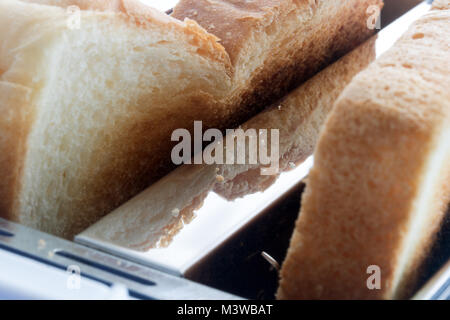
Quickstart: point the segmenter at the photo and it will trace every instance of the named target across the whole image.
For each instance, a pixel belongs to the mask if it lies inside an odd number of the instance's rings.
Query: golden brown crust
[[[282,267],[278,299],[386,299],[407,297],[435,232],[439,227],[450,197],[449,178],[450,147],[448,141],[450,122],[450,94],[448,88],[450,69],[448,48],[450,44],[450,11],[432,12],[418,21],[389,52],[356,77],[341,96],[327,122],[315,153],[315,165],[310,174],[301,209],[287,257]],[[381,268],[381,290],[369,290],[367,286],[367,268],[373,264]],[[426,215],[423,221],[418,218],[420,214]]]
[[[189,18],[198,22],[207,30],[221,39],[221,42],[229,54],[234,65],[235,65],[242,50],[251,39],[252,33],[261,32],[282,13],[292,10],[297,5],[298,1],[261,0],[257,1],[227,0],[212,1],[208,0],[181,0],[174,9],[172,16],[178,19],[183,20]]]
[[[206,0],[182,0],[177,4],[172,15],[181,20],[188,18],[196,21],[209,32],[218,36],[230,56],[235,72],[235,81],[239,85],[229,107],[233,115],[232,120],[227,123],[227,127],[235,127],[260,111],[267,105],[280,98],[332,62],[360,44],[374,32],[367,27],[368,14],[367,9],[370,5],[382,6],[382,0],[346,1],[300,1],[290,0],[286,1],[272,0],[257,1],[229,0],[214,1]],[[264,44],[268,45],[258,54]],[[257,64],[253,63],[259,59],[263,59]]]

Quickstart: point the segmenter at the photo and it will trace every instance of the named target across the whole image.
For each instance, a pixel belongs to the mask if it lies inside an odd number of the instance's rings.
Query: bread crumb
[[[216,180],[221,183],[223,183],[225,180],[225,178],[221,175],[216,175]]]
[[[198,11],[194,9],[190,9],[192,10],[189,10],[189,14],[193,16],[197,16],[198,15]]]
[[[53,251],[49,251],[48,254],[48,258],[51,258],[49,259],[53,258],[54,254],[54,252]]]
[[[178,208],[176,208],[172,210],[172,214],[175,218],[176,217],[179,215],[180,211]]]

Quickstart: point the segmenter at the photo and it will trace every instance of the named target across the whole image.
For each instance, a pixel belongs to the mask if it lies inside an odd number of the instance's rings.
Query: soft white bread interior
[[[447,4],[439,10],[432,11],[416,22],[389,51],[355,78],[340,97],[327,120],[315,151],[315,160],[302,201],[302,206],[287,255],[282,267],[278,299],[383,299],[406,298],[410,295],[422,263],[441,223],[450,199],[450,9]],[[379,288],[368,286],[377,284],[376,276],[380,276]]]
[[[174,167],[170,160],[171,134],[176,128],[191,128],[194,120],[202,120],[205,127],[228,128],[267,106],[266,100],[275,97],[295,82],[314,72],[372,32],[366,25],[368,5],[382,5],[380,0],[350,1],[219,1],[230,9],[221,11],[210,9],[220,2],[182,2],[176,11],[180,19],[184,10],[198,10],[200,22],[200,10],[211,10],[209,17],[217,22],[217,33],[221,35],[226,26],[244,24],[232,38],[222,39],[227,51],[216,38],[190,19],[181,21],[145,6],[136,0],[1,0],[0,5],[0,83],[2,93],[0,108],[6,116],[0,120],[0,171],[3,178],[0,182],[0,215],[47,232],[69,238],[147,187]],[[233,38],[240,49],[233,49]]]
[[[0,215],[66,238],[72,236],[144,188],[159,170],[160,157],[170,138],[170,130],[185,126],[187,121],[207,117],[209,111],[185,102],[192,98],[208,95],[221,99],[230,88],[230,65],[228,56],[215,37],[209,34],[192,21],[183,22],[132,1],[121,1],[120,11],[96,12],[88,10],[80,12],[80,29],[68,29],[69,15],[64,8],[7,0],[0,2],[0,106],[2,114],[0,121],[0,168],[2,178],[0,182]],[[190,113],[184,111],[191,106]]]
[[[183,165],[84,231],[83,235],[92,238],[140,251],[145,251],[153,247],[166,246],[177,232],[194,217],[193,211],[201,205],[204,198],[212,189],[229,199],[266,189],[279,175],[260,175],[261,165],[220,164],[204,165]],[[353,77],[375,59],[375,37],[318,74],[274,105],[243,124],[241,129],[279,129],[280,171],[291,169],[288,162],[301,162],[311,155],[322,125],[336,99]],[[250,158],[246,149],[246,159]],[[226,139],[222,142],[227,146]]]

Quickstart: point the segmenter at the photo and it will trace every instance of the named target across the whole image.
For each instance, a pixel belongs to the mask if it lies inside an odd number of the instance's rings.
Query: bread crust
[[[380,0],[346,1],[344,5],[341,1],[271,0],[248,1],[238,0],[221,0],[217,1],[201,0],[181,0],[174,9],[172,16],[181,20],[188,18],[195,20],[208,31],[218,37],[229,55],[234,69],[234,79],[240,86],[235,89],[234,99],[230,102],[229,108],[233,114],[232,120],[226,123],[228,128],[235,127],[249,119],[275,100],[279,99],[331,63],[360,44],[375,32],[367,27],[368,16],[367,9],[371,6],[377,6],[381,9],[384,2]],[[291,24],[296,25],[292,33],[283,29]],[[258,48],[269,42],[269,47],[264,48],[265,52],[259,53]]]
[[[417,274],[444,216],[450,197],[450,144],[450,97],[448,84],[450,80],[449,48],[450,44],[450,10],[431,12],[416,22],[394,47],[355,78],[339,99],[327,121],[315,152],[315,160],[302,201],[302,206],[286,259],[283,264],[278,299],[380,299],[407,298],[410,294]],[[367,286],[367,268],[373,264],[381,268],[381,290],[369,290]]]
[[[175,6],[172,16],[181,20],[188,18],[198,21],[205,29],[219,37],[223,46],[225,47],[230,57],[233,64],[236,65],[246,45],[251,39],[252,33],[264,31],[264,28],[270,25],[279,15],[282,16],[291,10],[295,10],[299,2],[270,0],[248,1],[233,1],[183,0]],[[299,1],[302,2],[307,4],[307,1]]]

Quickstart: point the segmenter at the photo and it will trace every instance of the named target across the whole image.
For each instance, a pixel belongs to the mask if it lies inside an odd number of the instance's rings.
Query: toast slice
[[[326,123],[315,152],[315,160],[302,201],[302,206],[287,255],[282,267],[278,299],[387,299],[406,298],[410,295],[422,263],[444,217],[450,197],[450,8],[447,4],[439,10],[432,11],[415,23],[391,50],[353,79],[337,102]]]
[[[69,13],[63,8],[11,0],[0,1],[0,108],[3,115],[0,120],[0,192],[0,212],[2,216],[63,237],[71,237],[148,185],[150,179],[161,169],[157,166],[167,141],[168,132],[184,125],[191,119],[206,118],[207,110],[196,109],[185,101],[206,95],[221,98],[229,91],[231,82],[231,65],[227,54],[215,36],[209,34],[192,21],[182,22],[134,1],[120,1],[121,6],[103,11],[80,10],[80,28],[72,30],[68,27]],[[184,109],[190,107],[192,111],[187,115]]]

